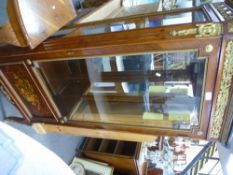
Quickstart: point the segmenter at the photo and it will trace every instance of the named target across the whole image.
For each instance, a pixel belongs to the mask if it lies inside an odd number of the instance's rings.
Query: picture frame
[[[85,173],[85,175],[112,175],[114,170],[114,168],[110,166],[108,166],[105,164],[99,163],[95,161],[90,160],[77,157],[75,157],[72,162],[70,166],[71,167],[72,167],[79,164],[80,166],[80,164],[84,167]]]

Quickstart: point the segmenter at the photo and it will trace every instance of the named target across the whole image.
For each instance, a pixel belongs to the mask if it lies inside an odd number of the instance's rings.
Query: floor
[[[74,157],[76,148],[82,143],[83,139],[82,137],[78,137],[65,135],[51,134],[42,135],[38,134],[29,126],[17,123],[11,122],[5,122],[8,124],[21,131],[29,136],[33,138],[48,148],[55,153],[61,158],[68,164],[70,163],[73,158]],[[0,121],[2,121],[5,116],[11,116],[15,115],[16,116],[20,116],[20,114],[17,109],[6,100],[2,94],[0,94]]]
[[[220,161],[222,166],[223,174],[226,175],[232,175],[233,171],[233,166],[232,168],[233,162],[233,150],[226,147],[225,147],[219,143],[217,144],[219,153]]]
[[[232,175],[233,173],[233,166],[232,168],[233,162],[233,127],[226,146],[224,146],[220,144],[218,144],[218,149],[220,157],[220,159],[223,169],[224,175]]]
[[[8,0],[1,0],[0,3],[0,26],[1,26],[7,21],[6,8],[6,1]]]

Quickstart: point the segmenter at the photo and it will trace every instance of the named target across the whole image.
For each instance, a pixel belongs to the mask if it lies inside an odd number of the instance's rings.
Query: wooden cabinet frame
[[[227,31],[230,24],[222,20],[221,16],[217,13],[213,5],[205,5],[205,6],[189,9],[184,9],[167,12],[159,12],[156,15],[178,12],[185,12],[191,10],[202,10],[207,18],[206,22],[187,24],[138,29],[126,31],[88,35],[81,35],[59,38],[54,38],[46,41],[34,50],[17,48],[12,46],[6,46],[1,48],[0,61],[0,66],[6,66],[16,62],[23,61],[25,66],[39,91],[49,107],[53,116],[57,120],[50,120],[38,118],[33,118],[31,122],[45,122],[56,125],[57,121],[64,123],[61,127],[69,127],[86,128],[92,130],[96,129],[120,132],[139,133],[153,135],[161,135],[184,136],[199,138],[220,138],[211,134],[214,117],[215,105],[220,91],[222,72],[224,68],[225,51],[228,42],[232,40],[232,35]],[[159,52],[163,51],[186,50],[192,50],[196,49],[200,57],[208,59],[207,76],[205,87],[204,99],[208,99],[208,91],[213,98],[208,100],[204,100],[203,105],[203,110],[199,128],[195,128],[191,131],[165,129],[157,128],[148,128],[132,126],[124,126],[112,124],[104,124],[89,122],[76,122],[67,120],[60,115],[58,110],[55,106],[48,94],[46,89],[42,83],[36,71],[38,61],[54,60],[78,59],[88,58],[97,56],[114,55],[118,55],[134,53]],[[125,18],[109,19],[93,22],[84,23],[72,25],[66,28],[75,28],[103,23],[108,23],[119,20],[131,20],[137,18],[155,14],[147,14],[145,15],[134,16]]]

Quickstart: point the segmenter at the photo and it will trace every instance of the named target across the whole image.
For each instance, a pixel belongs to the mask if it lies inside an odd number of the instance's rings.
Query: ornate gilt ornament
[[[220,85],[220,91],[218,95],[215,109],[214,114],[214,119],[210,134],[211,137],[214,138],[218,138],[221,130],[221,126],[223,121],[223,118],[226,106],[227,106],[229,95],[229,91],[231,86],[233,73],[233,41],[229,41],[226,48],[224,65],[223,70],[222,77]]]
[[[212,52],[214,48],[212,44],[209,44],[205,46],[205,52],[210,53]]]
[[[15,85],[19,91],[20,95],[28,102],[34,106],[39,110],[40,110],[41,106],[40,99],[36,93],[34,88],[31,84],[27,79],[22,78],[19,76],[15,74],[13,76],[15,81]]]
[[[175,37],[178,36],[182,36],[195,35],[197,37],[206,37],[217,36],[221,34],[222,34],[222,25],[217,23],[208,23],[204,24],[198,24],[197,23],[196,28],[192,28],[183,30],[174,30],[170,32],[171,35]]]

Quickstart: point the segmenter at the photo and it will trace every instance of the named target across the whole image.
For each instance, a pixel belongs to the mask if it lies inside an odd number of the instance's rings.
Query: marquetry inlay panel
[[[52,115],[49,109],[36,86],[35,85],[32,79],[28,73],[25,67],[21,64],[16,64],[18,65],[13,65],[5,66],[1,67],[2,70],[7,79],[15,90],[26,106],[31,112],[34,116],[41,116],[39,117],[48,116],[52,116]]]

